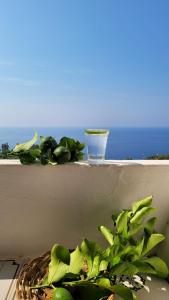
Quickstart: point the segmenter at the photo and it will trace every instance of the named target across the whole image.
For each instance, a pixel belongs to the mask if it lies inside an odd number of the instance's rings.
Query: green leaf
[[[143,237],[141,241],[140,239],[140,243],[139,241],[135,247],[136,256],[135,254],[134,257],[132,259],[133,262],[135,260],[139,258],[137,257],[140,257],[142,253],[144,245],[144,242],[145,238]]]
[[[99,266],[100,268],[100,255],[96,255],[98,256],[95,256],[92,263],[92,267],[90,271],[88,273],[88,278],[90,278],[95,277],[99,275],[100,270]]]
[[[101,250],[99,246],[95,243],[86,239],[82,242],[81,247],[81,251],[87,263],[87,277],[90,278],[98,275],[99,273],[100,260],[101,254]]]
[[[58,146],[54,151],[55,152],[53,152],[56,157],[58,157],[63,153],[67,152],[68,151],[66,147],[62,146]]]
[[[36,162],[36,156],[31,155],[30,151],[26,151],[22,152],[19,152],[18,155],[21,163],[26,165],[31,164]]]
[[[125,261],[126,262],[123,262],[119,264],[112,268],[111,273],[113,275],[133,275],[138,273],[138,268],[133,264],[129,262]]]
[[[67,149],[72,150],[76,149],[76,141],[74,139],[67,137],[63,137],[60,141],[59,145],[62,146],[66,147]]]
[[[83,160],[84,155],[85,154],[81,152],[77,152],[75,157],[73,161],[75,161],[78,160],[76,161]],[[71,160],[72,160],[72,159],[71,158]]]
[[[113,234],[110,229],[104,226],[100,226],[99,229],[100,231],[111,246],[112,245],[114,244],[113,235]]]
[[[35,148],[28,150],[30,151],[30,155],[31,155],[36,158],[40,156],[41,152],[39,148]]]
[[[56,244],[55,244],[52,249],[51,258],[53,259],[57,258],[58,259],[66,264],[69,264],[70,262],[70,254],[68,249],[60,245]]]
[[[151,235],[154,231],[154,227],[156,220],[156,218],[154,217],[150,219],[149,219],[146,224],[144,228],[145,233],[149,235]]]
[[[136,298],[136,296],[134,294],[129,288],[125,287],[123,286],[125,285],[114,285],[113,288],[114,293],[118,295],[125,300],[135,300]]]
[[[142,252],[142,256],[143,256],[149,252],[151,250],[158,244],[164,240],[165,239],[164,235],[157,233],[153,233],[149,238],[147,241],[145,241],[144,247]]]
[[[129,243],[126,247],[125,245],[121,251],[119,251],[118,255],[121,257],[125,256],[126,258],[126,255],[131,256],[137,254],[137,251],[136,246],[134,246],[130,244]]]
[[[113,267],[121,262],[121,257],[119,256],[114,256],[111,260],[111,266]]]
[[[157,275],[162,278],[167,278],[169,271],[168,273],[168,268],[164,261],[158,257],[154,256],[155,257],[151,257],[144,260],[144,262],[145,262],[152,266],[155,270],[156,271],[156,275]]]
[[[127,227],[128,215],[128,211],[122,211],[119,215],[116,221],[117,232],[119,233],[123,233],[123,236],[126,237],[127,237]]]
[[[74,161],[78,161],[83,159],[83,155],[84,155],[81,151],[83,150],[85,145],[80,143],[80,142],[75,140],[71,138],[65,137],[63,137],[60,141],[59,145],[65,147],[66,147],[66,149],[70,151],[70,156],[69,160],[73,162]]]
[[[72,273],[77,274],[82,270],[84,261],[84,257],[79,248],[78,246],[70,255],[70,261],[69,272]]]
[[[78,142],[80,141],[76,141],[76,146],[79,151],[81,151],[85,148],[85,144],[83,143]]]
[[[69,250],[57,244],[55,244],[52,249],[51,252],[51,262],[49,263],[49,267],[48,280],[49,284],[54,283],[52,282],[57,282],[63,278],[68,271],[69,270],[70,256]]]
[[[99,270],[100,272],[103,271],[107,270],[108,265],[108,261],[106,260],[102,260],[100,263]]]
[[[50,285],[51,283],[60,281],[65,275],[68,271],[68,265],[67,265],[62,262],[58,262],[60,261],[54,263],[50,263],[49,265],[49,268],[48,281]]]
[[[114,256],[119,255],[119,253],[122,249],[123,251],[123,246],[121,242],[120,236],[116,234],[114,236],[114,245],[111,247],[110,248],[111,251],[109,252]]]
[[[54,151],[53,153],[56,158],[58,163],[63,163],[68,162],[71,158],[71,154],[70,152],[66,147],[62,146],[58,146]]]
[[[139,223],[137,222],[141,221],[142,218],[151,213],[155,211],[157,209],[150,207],[144,207],[142,208],[135,213],[135,215],[131,218],[130,222],[131,224],[134,223]]]
[[[87,254],[91,256],[91,258],[93,258],[97,255],[102,253],[102,251],[99,245],[96,243],[92,241],[90,241],[86,239],[85,238],[82,242],[81,246],[81,250],[84,255],[86,255]]]
[[[144,227],[143,224],[135,223],[131,224],[130,222],[128,233],[128,238],[130,238],[139,233],[143,228]]]
[[[101,288],[107,289],[108,290],[113,291],[113,286],[111,284],[109,279],[107,278],[100,278],[96,280],[96,284]]]
[[[45,154],[50,150],[52,154],[53,152],[57,146],[57,142],[56,142],[55,138],[54,138],[51,136],[46,136],[48,137],[43,138],[45,137],[41,137],[41,141],[40,148],[43,154]]]
[[[134,213],[140,209],[144,207],[149,207],[152,203],[152,196],[149,196],[143,199],[133,203],[132,207],[133,213]]]
[[[113,247],[108,247],[102,251],[102,258],[106,260],[108,259],[111,252],[111,248]]]
[[[40,136],[40,142],[43,143],[45,142],[45,137],[44,136]]]
[[[23,151],[28,151],[35,143],[38,139],[38,135],[37,132],[35,132],[34,137],[29,141],[25,143],[19,144],[18,144],[14,147],[13,152],[16,153]]]
[[[156,274],[155,270],[147,263],[143,261],[139,260],[138,261],[134,261],[133,264],[133,265],[137,267],[139,273],[152,274]]]

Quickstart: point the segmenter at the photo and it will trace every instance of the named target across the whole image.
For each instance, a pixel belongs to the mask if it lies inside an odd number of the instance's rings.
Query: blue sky
[[[169,0],[163,0],[79,0],[0,0],[0,126],[103,126],[169,126]]]

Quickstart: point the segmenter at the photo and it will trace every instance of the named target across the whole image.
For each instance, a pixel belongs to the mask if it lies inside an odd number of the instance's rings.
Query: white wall
[[[99,241],[103,240],[97,229],[99,224],[111,225],[111,215],[115,210],[129,207],[132,202],[140,198],[153,194],[154,198],[154,206],[158,208],[157,215],[159,219],[158,229],[163,230],[169,218],[169,162],[140,161],[122,162],[118,161],[110,162],[102,166],[89,166],[86,164],[72,164],[56,166],[25,166],[21,165],[16,162],[9,163],[0,161],[0,257],[6,258],[25,255],[32,256],[40,253],[49,249],[53,243],[57,242],[72,248],[85,237]]]

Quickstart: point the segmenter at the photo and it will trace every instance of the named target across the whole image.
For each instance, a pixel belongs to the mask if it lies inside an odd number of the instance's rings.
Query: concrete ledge
[[[111,216],[113,212],[123,208],[129,207],[133,201],[152,194],[154,197],[154,206],[158,208],[157,215],[159,219],[158,228],[163,231],[169,218],[169,161],[106,161],[106,164],[98,166],[90,166],[85,162],[54,166],[29,165],[29,166],[21,165],[18,160],[0,160],[0,167],[0,257],[5,258],[10,258],[18,256],[32,256],[37,255],[51,247],[53,243],[57,242],[65,245],[71,248],[76,246],[85,237],[96,240],[101,243],[103,239],[97,229],[98,225],[104,224],[111,227]]]
[[[109,165],[129,165],[133,165],[137,164],[142,165],[169,165],[169,160],[105,160],[103,164],[97,166],[101,166],[101,167]],[[18,165],[23,166],[18,159],[11,159],[13,160],[5,159],[0,159],[0,165]],[[94,165],[90,165],[87,161],[79,161],[81,162],[70,163],[65,165],[81,165],[88,166],[92,166]],[[31,164],[30,166],[32,166]],[[54,167],[56,167],[55,165]]]

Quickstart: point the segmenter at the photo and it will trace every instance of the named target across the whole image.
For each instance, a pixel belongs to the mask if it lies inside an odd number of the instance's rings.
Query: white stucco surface
[[[10,258],[18,256],[32,256],[37,255],[50,248],[54,242],[63,244],[71,248],[75,247],[84,237],[102,242],[102,238],[96,227],[102,224],[110,226],[112,213],[120,209],[129,207],[133,201],[152,194],[154,197],[154,207],[157,207],[157,215],[159,220],[157,228],[163,231],[169,218],[169,161],[107,161],[105,165],[99,166],[90,166],[85,162],[77,164],[71,164],[55,166],[43,166],[39,165],[25,166],[21,165],[18,161],[3,161],[0,161],[0,257]]]

